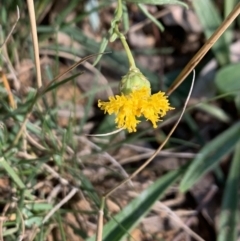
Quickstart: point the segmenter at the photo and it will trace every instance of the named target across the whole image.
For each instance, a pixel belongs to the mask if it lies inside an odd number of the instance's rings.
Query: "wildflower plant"
[[[151,95],[151,87],[150,83],[146,77],[142,74],[140,70],[136,67],[134,59],[125,37],[118,29],[118,24],[120,23],[122,15],[122,4],[121,0],[119,0],[117,10],[116,8],[115,18],[112,22],[112,27],[109,32],[111,36],[110,41],[114,41],[118,38],[120,38],[127,55],[129,62],[129,70],[127,74],[123,76],[120,82],[119,89],[120,94],[114,96],[110,96],[108,101],[98,100],[98,107],[106,113],[116,115],[115,122],[117,124],[117,128],[126,129],[130,132],[136,132],[137,125],[141,122],[139,119],[142,116],[151,121],[154,128],[157,128],[157,122],[161,121],[161,118],[166,115],[168,111],[174,109],[174,108],[170,106],[168,99],[164,92],[159,92],[155,94]]]
[[[0,188],[3,195],[1,206],[2,211],[1,234],[6,240],[25,240],[29,236],[31,240],[41,240],[50,236],[59,236],[61,240],[72,240],[72,233],[82,236],[78,238],[88,241],[116,241],[131,238],[132,231],[148,213],[157,201],[160,212],[164,212],[179,225],[181,229],[196,240],[203,240],[200,236],[195,233],[177,217],[175,213],[159,201],[168,188],[182,178],[179,187],[180,191],[186,192],[207,172],[219,166],[219,162],[235,149],[229,173],[226,179],[217,235],[219,240],[235,241],[237,236],[238,212],[239,200],[238,196],[240,160],[240,121],[232,121],[230,127],[211,141],[207,140],[199,155],[193,154],[194,159],[181,167],[171,170],[157,178],[150,184],[129,203],[119,202],[121,208],[113,218],[110,204],[128,194],[128,190],[123,189],[113,197],[112,194],[126,183],[134,184],[130,181],[148,166],[156,157],[163,148],[179,124],[187,107],[194,83],[195,75],[193,70],[193,80],[189,93],[182,110],[178,110],[179,117],[159,146],[146,161],[141,161],[136,170],[127,173],[117,160],[108,153],[105,148],[94,143],[85,136],[77,136],[82,132],[75,117],[70,120],[66,130],[56,119],[59,108],[57,100],[49,107],[47,98],[43,98],[47,92],[56,92],[57,88],[81,74],[82,72],[56,82],[60,78],[88,59],[97,56],[95,63],[101,58],[101,54],[95,53],[79,60],[64,72],[52,78],[46,83],[41,81],[41,69],[39,57],[34,1],[28,0],[29,20],[20,22],[31,23],[31,32],[33,36],[35,65],[38,87],[35,91],[28,92],[23,94],[16,89],[12,91],[8,81],[9,73],[17,77],[21,72],[4,70],[9,66],[14,66],[4,55],[6,45],[10,36],[14,42],[20,35],[11,36],[20,16],[17,9],[17,19],[6,39],[0,42],[0,59],[3,64],[0,74],[0,80],[3,86],[0,107],[0,175],[0,181],[5,185]],[[98,105],[105,113],[115,115],[116,125],[119,129],[115,133],[123,129],[134,133],[142,117],[151,122],[154,129],[170,109],[174,109],[169,103],[167,98],[184,80],[233,21],[240,13],[240,2],[182,71],[166,92],[151,93],[151,86],[148,80],[137,67],[124,35],[117,29],[124,18],[122,11],[126,3],[122,0],[117,0],[118,4],[109,32],[109,41],[121,40],[129,60],[129,69],[120,82],[118,95],[108,97],[108,101],[99,100]],[[99,163],[94,159],[94,164],[88,161],[89,154],[107,157],[112,164],[103,175],[109,175],[115,166],[119,168],[123,178],[120,183],[112,186],[115,181],[107,185],[101,185],[103,161]],[[233,66],[228,65],[218,73],[224,86],[228,85],[231,77],[233,84],[237,83],[237,79],[232,73],[238,74],[239,64]],[[165,3],[181,3],[176,0],[127,0],[128,2],[137,3],[140,9],[144,9],[144,4]],[[87,215],[92,218],[96,210],[99,206],[96,235],[88,238],[96,228],[92,221],[88,221]],[[75,222],[68,224],[68,217],[75,217],[75,213],[79,214],[76,220],[82,219],[86,221],[86,225],[75,226]],[[85,167],[91,167],[94,173],[98,174],[92,184],[92,179],[85,175]],[[92,148],[83,156],[86,161],[82,162],[81,149],[86,153],[86,145],[82,145],[83,141],[98,151],[91,152]],[[0,9],[1,17],[8,13],[7,3]],[[193,1],[193,6],[200,4],[207,6],[211,1]],[[84,210],[79,204],[82,199],[91,205]],[[107,39],[103,41],[99,52],[103,53],[107,44]],[[58,22],[59,26],[58,30],[65,31],[67,26]],[[66,29],[71,29],[72,33],[80,34],[75,26]],[[79,2],[70,0],[68,4],[72,7]],[[50,77],[54,75],[50,67],[47,72]],[[57,54],[62,53],[59,46],[55,49]],[[47,189],[42,186],[47,179]],[[110,198],[109,206],[104,203]],[[219,179],[219,169],[215,169]],[[20,29],[30,29],[27,24],[27,28],[20,27]],[[22,47],[16,40],[16,46]],[[86,121],[85,115],[81,124]],[[58,16],[66,16],[66,12]],[[218,24],[212,24],[208,26],[218,26]],[[121,178],[117,175],[116,182]],[[45,6],[50,4],[45,0]],[[213,15],[207,13],[204,17]],[[44,101],[38,103],[39,98]],[[110,218],[104,219],[107,214]],[[95,182],[99,183],[94,187]],[[66,48],[68,53],[70,49]]]

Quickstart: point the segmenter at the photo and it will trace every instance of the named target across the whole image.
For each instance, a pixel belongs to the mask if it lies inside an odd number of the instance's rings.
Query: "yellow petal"
[[[109,102],[104,102],[99,99],[98,105],[105,113],[112,114],[114,113],[116,116],[115,121],[118,128],[122,128],[126,129],[130,132],[136,132],[136,126],[141,122],[136,117],[144,116],[148,120],[152,122],[154,128],[158,127],[157,126],[157,122],[161,120],[159,119],[165,115],[166,115],[167,111],[173,109],[170,105],[166,96],[164,92],[159,92],[153,95],[150,95],[150,89],[145,87],[144,88],[136,90],[127,95],[122,94],[121,96],[117,95],[114,97],[109,97]]]

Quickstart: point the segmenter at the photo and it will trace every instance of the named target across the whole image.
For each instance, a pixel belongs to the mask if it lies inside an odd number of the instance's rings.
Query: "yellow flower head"
[[[151,90],[149,81],[145,77],[139,70],[135,68],[134,70],[130,70],[128,74],[124,76],[121,82],[120,87],[121,95],[111,96],[108,102],[104,102],[99,99],[98,106],[106,112],[104,113],[113,114],[113,112],[116,116],[115,122],[117,123],[117,127],[120,128],[128,129],[129,132],[136,132],[136,126],[141,121],[136,118],[143,116],[148,120],[152,122],[154,128],[158,127],[157,126],[156,122],[160,121],[160,118],[166,115],[167,111],[173,109],[170,105],[166,96],[164,92],[159,92],[155,94],[151,95]]]

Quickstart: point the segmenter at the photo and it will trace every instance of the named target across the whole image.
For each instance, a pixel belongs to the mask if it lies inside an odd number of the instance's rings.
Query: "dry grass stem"
[[[152,152],[144,153],[128,157],[120,160],[119,162],[121,165],[129,163],[137,162],[141,160],[142,159],[148,158],[154,154],[154,151],[150,151]],[[186,153],[177,153],[167,152],[161,153],[163,152],[159,153],[158,152],[157,156],[171,157],[171,158],[175,157],[184,158],[188,158],[192,159],[192,158],[196,157],[196,154],[194,154],[190,153],[189,156],[187,152],[185,156],[184,154]],[[184,155],[181,155],[182,154]]]
[[[17,144],[25,129],[25,126],[27,122],[31,115],[31,111],[28,113],[27,113],[24,119],[18,132],[13,142],[13,146]]]
[[[30,20],[32,37],[33,41],[34,54],[36,71],[37,75],[37,86],[39,89],[42,85],[41,68],[40,63],[39,52],[38,39],[37,32],[36,21],[34,5],[34,1],[32,0],[27,0],[28,7]]]
[[[36,141],[29,133],[26,133],[26,137],[29,143],[35,147],[39,150],[42,151],[46,151],[47,149]]]
[[[45,217],[42,222],[42,224],[46,223],[53,214],[59,209],[60,209],[60,207],[70,200],[79,190],[78,188],[72,188],[71,192],[69,192],[69,194],[65,197],[50,211]]]
[[[118,133],[122,131],[124,129],[122,128],[118,129],[117,129],[111,132],[100,134],[86,134],[86,136],[99,137],[110,136]]]
[[[96,241],[102,241],[102,237],[103,225],[103,209],[102,211],[100,208],[98,217],[97,230],[96,237]]]
[[[6,76],[3,72],[4,71],[0,71],[0,75],[2,79],[3,83],[4,86],[8,94],[9,102],[9,103],[13,110],[14,109],[16,108],[16,104],[14,100],[13,95],[11,91],[9,83]]]
[[[203,239],[197,234],[190,229],[176,214],[175,212],[174,212],[169,208],[163,204],[164,203],[159,202],[159,206],[161,211],[166,212],[168,216],[186,232],[186,233],[194,238],[199,241],[204,241],[204,239]]]
[[[11,73],[11,77],[14,81],[14,86],[16,90],[19,90],[20,86],[20,82],[17,77],[15,70],[9,58],[9,57],[6,46],[3,46],[3,53],[2,57],[5,63],[6,63],[10,73]],[[9,79],[9,76],[6,77]]]
[[[240,3],[238,3],[231,13],[228,16],[218,28],[215,32],[206,42],[202,47],[194,56],[188,63],[181,72],[170,87],[169,88],[166,93],[169,95],[179,86],[190,73],[196,66],[205,55],[226,30],[240,13]]]
[[[21,220],[22,232],[20,235],[19,240],[23,240],[25,236],[25,221],[23,215],[17,206],[16,205],[16,209],[18,212],[19,216]]]
[[[114,166],[118,167],[121,172],[121,173],[125,178],[129,177],[128,173],[126,172],[119,162],[108,153],[105,151],[104,151],[100,153],[102,154],[100,155],[102,155],[109,160],[112,164]],[[88,143],[90,147],[91,147],[97,150],[98,151],[102,151],[102,149],[102,148],[97,145],[89,140],[85,137],[79,137],[77,138],[83,141]],[[132,182],[131,185],[133,186]]]

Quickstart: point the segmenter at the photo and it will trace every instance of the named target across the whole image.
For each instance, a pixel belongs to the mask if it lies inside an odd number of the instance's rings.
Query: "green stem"
[[[118,0],[118,5],[116,10],[116,14],[114,20],[114,21],[119,22],[121,20],[122,16],[122,13],[123,9],[122,11],[123,7],[122,0]]]
[[[129,61],[130,69],[132,69],[136,68],[135,62],[132,54],[125,37],[119,30],[118,27],[119,22],[121,21],[123,8],[122,0],[118,0],[118,4],[115,15],[114,19],[112,23],[112,29],[114,32],[120,39],[123,45],[127,55]],[[111,33],[113,34],[113,32]],[[113,36],[115,35],[111,35]]]
[[[124,35],[120,32],[119,31],[117,25],[115,28],[116,35],[117,34],[121,41],[123,45],[127,55],[129,61],[130,69],[132,69],[136,68],[135,60],[134,59],[128,44]]]

